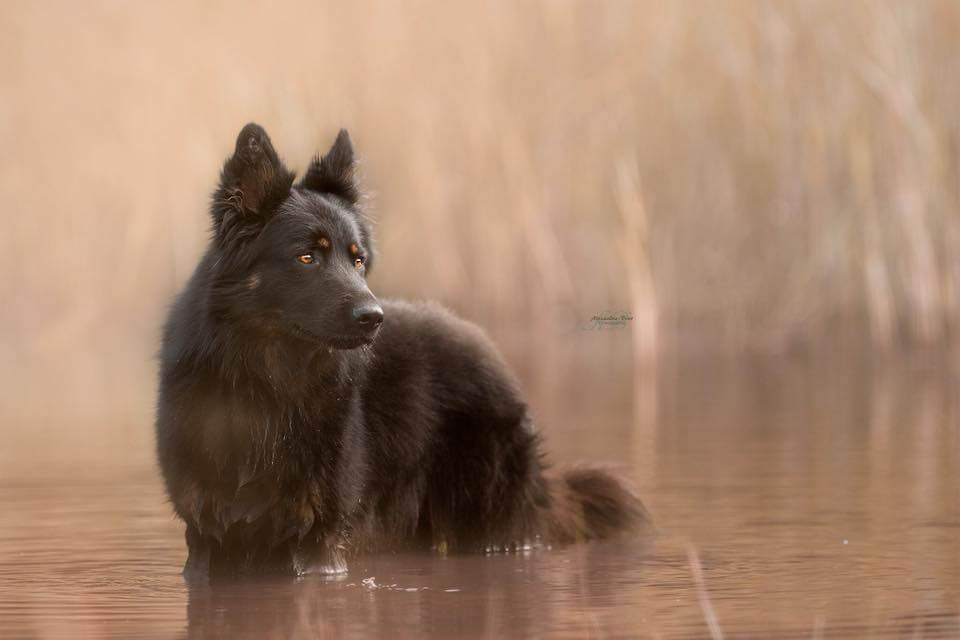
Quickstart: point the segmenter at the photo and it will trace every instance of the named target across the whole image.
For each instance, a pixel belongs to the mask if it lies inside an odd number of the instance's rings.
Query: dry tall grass
[[[58,413],[143,415],[152,395],[150,358],[165,305],[188,274],[205,241],[207,197],[237,131],[248,119],[262,122],[289,163],[299,167],[343,125],[351,128],[373,196],[383,257],[374,274],[376,292],[441,299],[488,326],[509,345],[546,334],[552,340],[603,310],[633,311],[632,342],[639,358],[677,347],[784,350],[840,335],[886,347],[906,343],[938,343],[949,337],[958,321],[960,272],[960,5],[952,0],[908,2],[664,2],[314,3],[133,3],[5,2],[0,5],[0,198],[4,219],[0,256],[0,387],[7,420],[36,419],[55,387]]]

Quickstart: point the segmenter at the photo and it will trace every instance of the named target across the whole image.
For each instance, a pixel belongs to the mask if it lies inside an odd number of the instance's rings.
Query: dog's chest
[[[240,397],[220,396],[217,408],[207,411],[202,455],[195,470],[199,490],[182,496],[192,503],[185,510],[195,514],[200,528],[229,535],[231,531],[255,532],[273,543],[290,538],[302,539],[309,534],[326,530],[343,521],[358,502],[350,498],[359,492],[360,479],[349,461],[357,455],[352,449],[363,441],[347,435],[350,417],[328,406],[294,406],[275,411],[269,404]]]

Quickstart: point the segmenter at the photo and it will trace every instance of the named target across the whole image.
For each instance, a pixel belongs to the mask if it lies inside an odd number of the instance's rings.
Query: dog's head
[[[355,164],[352,145],[347,131],[342,129],[327,154],[315,158],[300,181],[283,165],[263,127],[250,123],[238,135],[234,154],[226,161],[212,202],[213,232],[211,267],[213,271],[210,301],[214,313],[234,323],[347,350],[372,342],[383,319],[383,311],[368,287],[365,279],[372,265],[373,251],[369,222],[358,205],[360,194],[355,179]]]

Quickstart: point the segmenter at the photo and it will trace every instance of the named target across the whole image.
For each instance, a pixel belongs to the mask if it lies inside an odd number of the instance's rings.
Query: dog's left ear
[[[295,177],[293,172],[288,170],[278,156],[266,131],[256,123],[249,123],[239,132],[234,153],[226,162],[221,172],[220,182],[214,195],[211,209],[216,237],[221,239],[232,238],[241,230],[244,237],[249,236],[264,224],[288,195]]]
[[[356,204],[360,196],[360,191],[355,176],[355,164],[353,148],[347,129],[341,129],[329,151],[322,157],[318,156],[312,161],[309,168],[299,184],[300,187],[321,193],[329,193],[339,197],[351,204]]]

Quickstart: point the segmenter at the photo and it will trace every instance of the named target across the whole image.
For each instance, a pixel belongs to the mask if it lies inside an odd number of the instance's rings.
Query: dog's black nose
[[[377,304],[373,303],[371,304],[365,304],[358,307],[354,308],[352,314],[354,319],[362,330],[372,331],[382,323],[384,316],[383,309]]]

